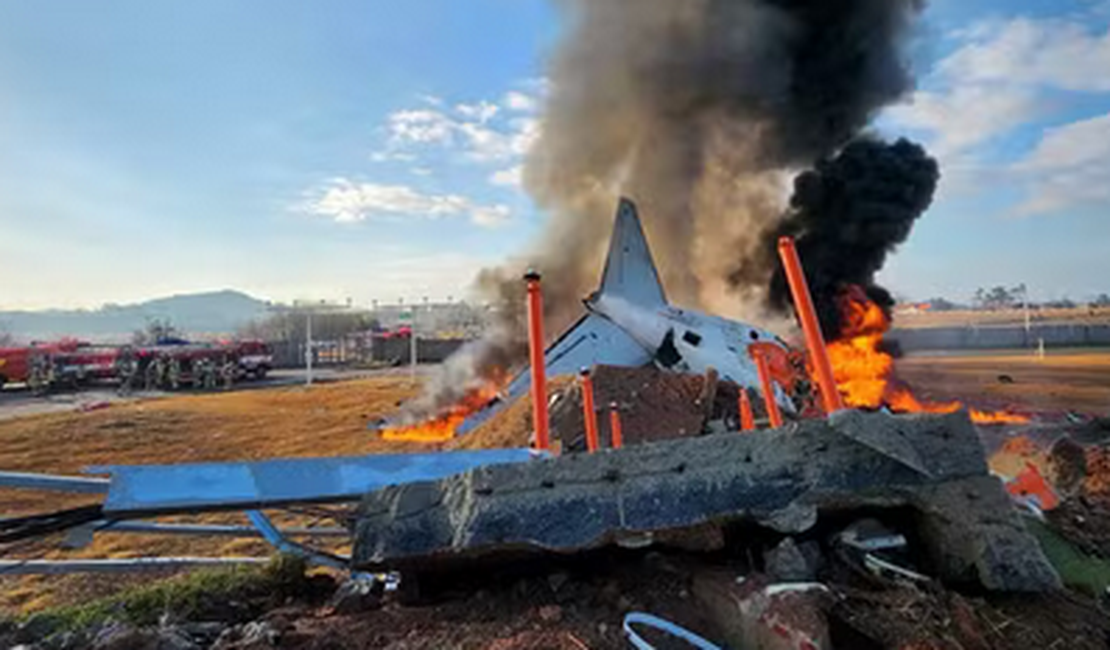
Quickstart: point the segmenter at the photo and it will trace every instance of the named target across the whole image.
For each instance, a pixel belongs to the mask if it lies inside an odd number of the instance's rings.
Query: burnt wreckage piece
[[[577,454],[519,464],[480,467],[446,479],[389,487],[366,495],[359,509],[353,560],[357,568],[432,571],[527,553],[572,553],[650,538],[663,539],[731,522],[750,522],[787,534],[800,534],[814,527],[820,513],[840,513],[860,508],[910,508],[916,513],[917,533],[932,569],[940,580],[978,584],[996,591],[1039,591],[1059,587],[1059,579],[1009,500],[998,478],[990,476],[979,437],[966,414],[894,416],[844,411],[826,421],[812,420],[747,435],[727,434],[671,440],[591,454]]]

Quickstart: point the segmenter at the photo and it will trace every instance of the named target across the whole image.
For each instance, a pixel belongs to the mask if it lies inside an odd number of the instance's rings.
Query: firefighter
[[[116,373],[120,380],[119,393],[122,397],[129,395],[134,391],[136,378],[138,373],[138,363],[136,358],[132,349],[124,347],[120,352],[116,360]]]
[[[202,385],[204,390],[210,391],[215,389],[217,383],[215,363],[209,357],[204,357],[201,361],[201,371]]]
[[[52,355],[46,355],[44,363],[45,365],[45,391],[48,392],[58,381],[56,364]]]
[[[167,366],[167,380],[169,389],[176,392],[180,387],[181,367],[180,360],[175,356],[170,356]]]
[[[205,382],[207,390],[213,391],[217,389],[219,377],[219,369],[218,365],[214,359],[208,358],[206,368],[206,377]]]
[[[165,360],[161,354],[157,354],[150,361],[147,366],[145,376],[145,386],[148,391],[154,390],[162,386],[165,373]]]
[[[191,386],[195,390],[201,390],[203,387],[203,366],[201,358],[194,358],[190,360],[189,370],[189,374]]]
[[[27,382],[28,386],[34,395],[41,396],[47,392],[48,386],[48,381],[46,365],[47,356],[43,354],[34,354],[31,359]]]
[[[230,355],[225,355],[221,367],[221,374],[224,384],[224,390],[230,390],[233,388],[237,370],[237,365]]]

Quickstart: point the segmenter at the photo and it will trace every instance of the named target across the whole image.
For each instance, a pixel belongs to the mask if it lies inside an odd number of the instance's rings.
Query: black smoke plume
[[[534,250],[515,261],[483,273],[478,284],[502,310],[499,340],[519,351],[523,331],[521,273],[530,266],[544,275],[546,332],[553,337],[580,314],[582,298],[595,289],[619,195],[636,200],[669,297],[677,303],[751,321],[764,319],[769,266],[739,269],[737,260],[759,259],[764,236],[775,229],[786,208],[790,176],[844,147],[862,132],[881,109],[905,96],[913,85],[905,50],[923,0],[561,0],[568,27],[547,68],[550,85],[540,122],[539,136],[524,161],[524,186],[548,220]],[[481,376],[488,355],[473,355],[472,376]],[[426,399],[426,404],[445,405],[449,392]]]
[[[823,332],[829,340],[837,339],[842,330],[838,296],[850,285],[858,286],[889,315],[894,302],[889,292],[875,283],[875,276],[884,265],[887,255],[908,238],[915,222],[930,207],[939,178],[938,163],[920,146],[904,139],[891,144],[872,139],[860,139],[851,143],[834,157],[819,161],[814,169],[796,177],[789,211],[784,221],[764,239],[764,258],[773,258],[779,236],[793,236],[808,279]],[[781,265],[776,265],[770,280],[769,303],[781,312],[792,308],[792,300]]]
[[[670,297],[681,303],[739,317],[758,317],[749,310],[760,303],[766,282],[728,283],[736,257],[756,254],[764,232],[776,224],[785,207],[789,175],[838,150],[860,134],[882,108],[902,98],[914,86],[904,50],[922,3],[918,0],[564,0],[571,28],[549,67],[550,88],[538,138],[524,168],[525,188],[549,216],[545,236],[529,261],[545,274],[551,332],[578,315],[579,300],[595,287],[618,195],[636,200]]]

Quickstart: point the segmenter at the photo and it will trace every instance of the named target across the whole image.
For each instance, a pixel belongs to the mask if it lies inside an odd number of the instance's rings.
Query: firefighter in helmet
[[[181,368],[180,361],[176,355],[174,355],[169,358],[166,371],[167,375],[167,382],[169,390],[176,391],[180,388]]]
[[[34,395],[40,396],[45,394],[49,388],[47,368],[47,354],[33,354],[30,359],[30,365],[27,382],[28,386]]]
[[[148,391],[160,388],[164,384],[165,368],[165,360],[163,354],[156,354],[149,362],[146,369],[145,378],[145,386]]]
[[[225,353],[220,369],[224,390],[232,390],[238,369],[237,364],[231,355]]]
[[[208,357],[204,357],[201,362],[202,364],[202,381],[204,390],[215,390],[217,383],[217,372],[216,365],[212,359]]]
[[[134,350],[130,347],[123,347],[115,359],[116,373],[120,381],[119,390],[119,394],[124,396],[129,395],[134,391],[138,372],[138,362],[135,356]]]

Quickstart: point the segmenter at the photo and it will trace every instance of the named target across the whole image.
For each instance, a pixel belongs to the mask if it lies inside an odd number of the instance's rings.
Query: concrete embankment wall
[[[410,364],[411,342],[409,338],[376,338],[368,345],[345,345],[341,342],[319,342],[314,363],[320,367],[357,363],[375,362],[389,364]],[[420,363],[441,363],[467,342],[455,339],[429,339],[419,338],[418,343],[418,359]],[[274,360],[274,366],[278,368],[294,368],[304,366],[304,341],[281,341],[270,343]]]
[[[389,339],[376,339],[373,344],[371,353],[373,360],[378,362],[407,364],[411,362],[411,341],[407,338],[393,338]],[[417,343],[418,347],[417,354],[420,363],[440,363],[464,345],[466,341],[453,339],[426,339],[420,338]]]
[[[937,350],[958,350],[1034,348],[1042,338],[1046,347],[1110,346],[1110,324],[1048,324],[1032,326],[1028,331],[1023,326],[981,327],[970,326],[909,329],[894,329],[890,338],[896,340],[905,352]]]

